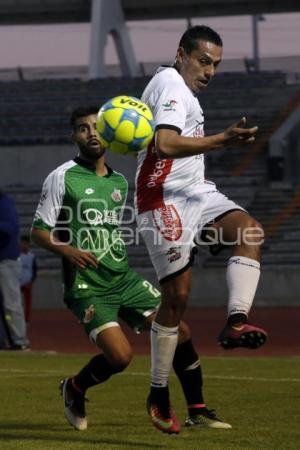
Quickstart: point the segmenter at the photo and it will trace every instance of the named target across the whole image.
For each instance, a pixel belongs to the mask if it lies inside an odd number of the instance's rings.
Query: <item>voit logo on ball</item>
[[[96,124],[102,146],[107,149],[120,154],[127,154],[137,152],[147,147],[152,140],[155,128],[153,116],[149,107],[140,100],[133,97],[123,95],[114,98],[105,103],[101,108],[97,116]]]

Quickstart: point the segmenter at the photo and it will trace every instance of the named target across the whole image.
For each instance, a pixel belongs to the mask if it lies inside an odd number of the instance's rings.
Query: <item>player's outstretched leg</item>
[[[267,339],[267,335],[266,331],[259,327],[248,322],[230,323],[230,317],[228,322],[220,334],[218,340],[219,345],[226,349],[233,349],[238,347],[242,347],[252,349],[257,349],[265,343]]]
[[[260,275],[260,263],[251,258],[240,256],[234,256],[229,259],[227,270],[227,281],[229,293],[228,310],[228,318],[227,323],[221,332],[218,338],[219,345],[226,349],[233,349],[239,347],[254,349],[258,348],[266,342],[267,334],[265,330],[253,324],[249,323],[248,318],[248,314],[251,308],[258,283]]]
[[[147,400],[147,410],[151,420],[154,426],[161,431],[170,434],[178,434],[181,428],[179,421],[176,416],[170,404],[168,387],[156,388],[152,388]]]
[[[71,378],[67,378],[62,380],[60,384],[60,390],[64,401],[65,409],[64,409],[66,417],[69,423],[77,430],[82,431],[87,429],[87,421],[85,409],[85,398],[84,394],[78,391],[74,386]]]
[[[225,349],[233,349],[239,347],[254,349],[258,348],[266,342],[267,334],[262,328],[248,322],[248,315],[251,309],[259,281],[260,275],[261,246],[263,242],[264,234],[261,224],[249,215],[242,211],[229,210],[227,214],[214,224],[213,226],[218,232],[222,232],[222,238],[225,242],[234,243],[233,250],[233,255],[229,258],[226,273],[226,278],[228,290],[228,319],[227,323],[219,335],[218,340],[219,344]]]

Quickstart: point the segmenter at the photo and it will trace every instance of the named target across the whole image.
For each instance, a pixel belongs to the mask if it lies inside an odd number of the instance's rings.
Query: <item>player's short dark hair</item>
[[[77,119],[87,116],[95,114],[97,114],[100,108],[99,106],[91,105],[89,106],[81,106],[74,109],[71,114],[70,120],[70,124],[73,129],[75,128],[75,124]]]
[[[197,44],[199,40],[203,40],[211,42],[218,46],[222,47],[223,45],[222,39],[218,33],[209,27],[204,25],[196,25],[186,30],[182,36],[179,43],[179,47],[183,48],[187,54],[190,54],[192,51],[197,49]]]

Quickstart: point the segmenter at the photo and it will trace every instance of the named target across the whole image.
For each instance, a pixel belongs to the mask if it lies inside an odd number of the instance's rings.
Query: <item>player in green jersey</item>
[[[64,401],[66,417],[72,426],[80,431],[88,428],[85,410],[85,394],[86,390],[107,380],[111,375],[123,371],[131,361],[132,349],[119,324],[119,317],[135,330],[148,329],[160,301],[160,292],[129,267],[126,249],[119,226],[127,194],[127,183],[124,177],[107,166],[104,157],[104,150],[101,146],[96,128],[97,107],[85,107],[74,110],[71,117],[72,138],[79,150],[78,156],[55,169],[45,180],[39,204],[33,221],[32,238],[37,244],[63,257],[64,281],[64,298],[67,305],[84,327],[87,334],[102,352],[95,356],[74,376],[63,380],[60,386]],[[202,376],[200,362],[192,343],[189,328],[181,321],[177,350],[174,357],[173,366],[182,386],[188,407],[187,426],[203,426],[213,428],[231,428],[231,426],[217,418],[214,413],[205,407],[202,390]],[[171,413],[170,424],[157,423],[157,427],[168,433],[168,426],[180,430],[180,424],[173,421]]]

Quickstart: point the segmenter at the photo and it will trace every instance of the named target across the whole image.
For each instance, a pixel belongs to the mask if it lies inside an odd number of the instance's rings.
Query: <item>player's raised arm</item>
[[[258,127],[256,126],[250,128],[246,128],[246,118],[244,117],[237,122],[228,127],[225,131],[217,134],[200,138],[181,136],[177,131],[166,128],[162,128],[157,131],[156,136],[155,147],[158,154],[161,159],[176,158],[181,158],[209,152],[217,149],[229,147],[241,147],[250,144],[254,142]]]

